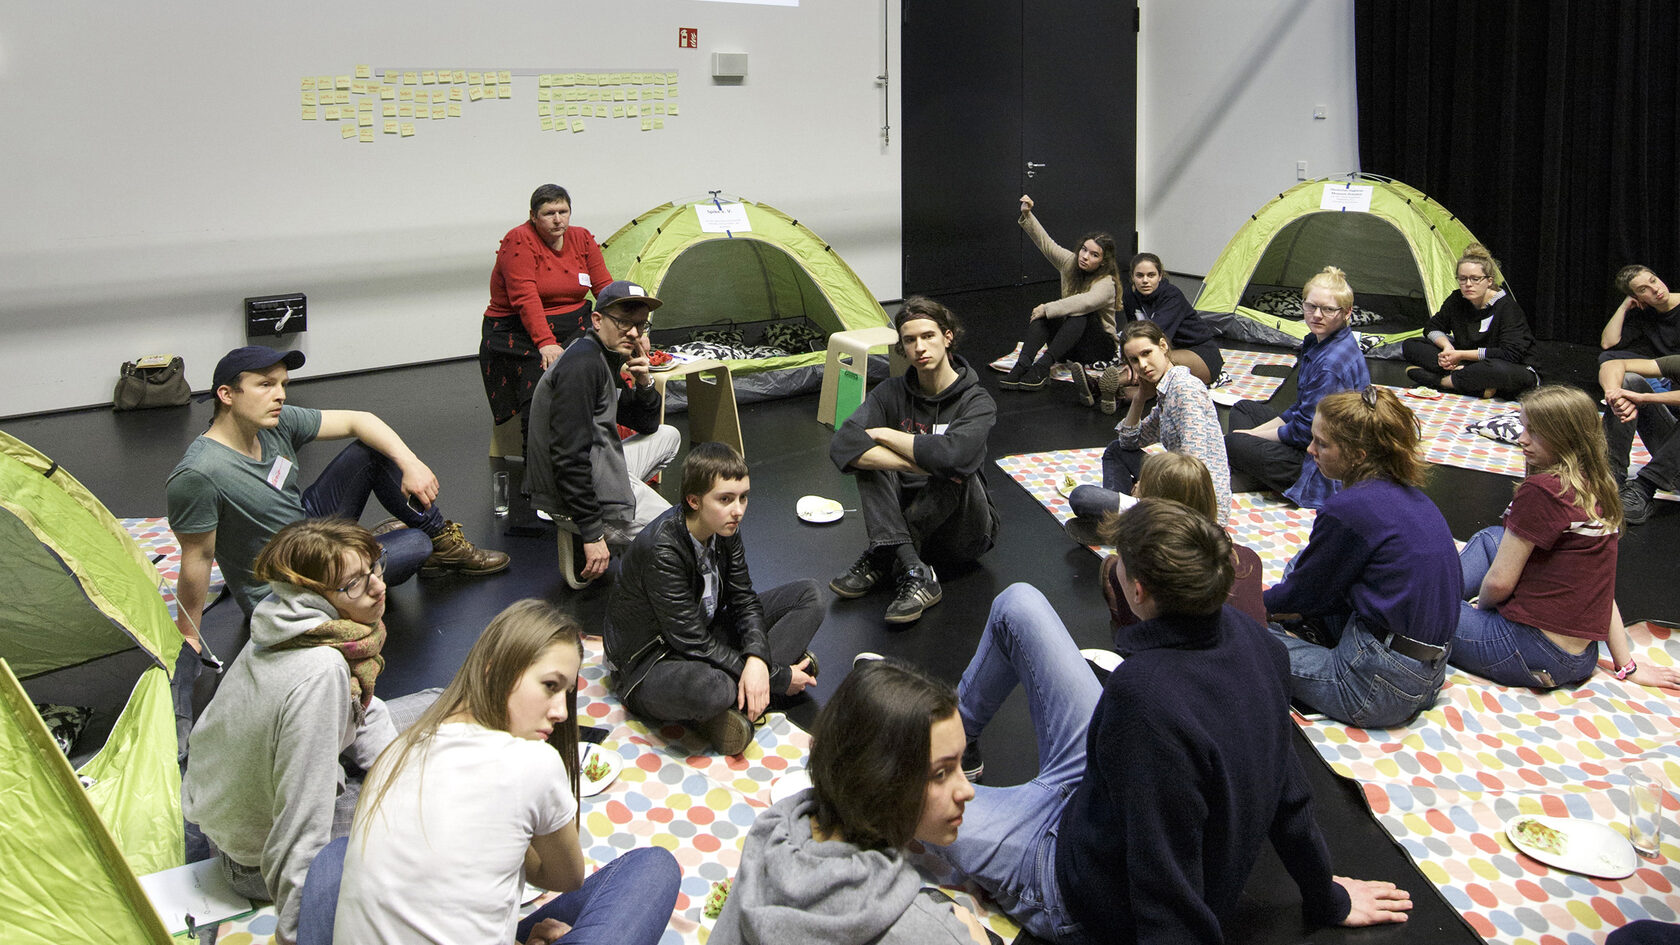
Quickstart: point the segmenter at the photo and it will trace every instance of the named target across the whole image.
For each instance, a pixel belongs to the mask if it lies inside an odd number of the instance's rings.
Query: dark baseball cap
[[[289,370],[295,370],[304,364],[305,356],[301,351],[293,350],[284,352],[265,346],[253,345],[232,350],[219,361],[213,375],[212,392],[225,385],[230,387],[241,372],[262,371],[276,364],[283,364]]]
[[[597,291],[595,309],[599,311],[620,303],[631,301],[645,303],[650,311],[663,305],[662,301],[652,296],[639,284],[626,280],[616,280]]]

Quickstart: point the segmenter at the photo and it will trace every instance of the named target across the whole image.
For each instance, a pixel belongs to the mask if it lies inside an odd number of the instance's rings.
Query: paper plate
[[[777,803],[813,785],[806,769],[794,769],[787,772],[771,783],[770,790],[770,797],[772,804]]]
[[[1432,400],[1439,399],[1444,396],[1443,392],[1433,388],[1419,386],[1408,389],[1405,394],[1415,398]]]
[[[1058,479],[1057,484],[1057,491],[1064,497],[1069,496],[1073,489],[1082,484],[1070,474],[1065,474]]]
[[[815,495],[805,495],[796,502],[796,512],[799,518],[807,523],[824,524],[839,520],[845,514],[841,503],[835,500]]]
[[[581,796],[590,797],[602,792],[617,778],[623,766],[623,758],[617,751],[592,743],[579,744],[579,779]],[[592,770],[599,777],[591,777]]]
[[[1534,815],[1517,815],[1505,823],[1506,835],[1517,849],[1534,859],[1551,866],[1593,877],[1616,879],[1631,875],[1639,866],[1639,859],[1628,839],[1606,825],[1585,820]]]

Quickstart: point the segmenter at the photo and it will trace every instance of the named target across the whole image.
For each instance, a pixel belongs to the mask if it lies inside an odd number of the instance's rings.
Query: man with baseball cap
[[[212,375],[215,410],[208,431],[194,440],[166,482],[169,521],[181,547],[177,624],[196,650],[212,561],[219,563],[233,595],[247,617],[268,592],[268,584],[255,580],[250,570],[258,552],[281,527],[307,517],[340,516],[356,519],[371,495],[404,526],[380,535],[386,584],[400,583],[415,573],[493,574],[508,567],[506,553],[479,549],[465,539],[458,524],[445,519],[435,502],[440,486],[434,474],[387,424],[367,411],[309,409],[285,403],[288,373],[304,364],[304,353],[250,345],[227,353]],[[300,486],[297,450],[314,439],[353,439],[307,488]]]
[[[610,546],[622,547],[670,505],[644,481],[673,460],[681,439],[674,427],[659,424],[660,398],[650,377],[650,314],[663,303],[636,283],[618,279],[598,290],[590,328],[545,372],[533,395],[525,480],[535,508],[571,522],[564,529],[573,532],[573,560],[583,559],[576,576],[587,582],[603,574],[610,563]],[[619,425],[637,433],[621,441]]]

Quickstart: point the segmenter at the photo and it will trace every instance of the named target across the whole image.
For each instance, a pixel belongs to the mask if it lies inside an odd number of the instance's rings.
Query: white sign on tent
[[[712,205],[697,203],[694,207],[702,232],[714,233],[737,232],[751,232],[752,228],[742,203],[736,202],[731,204]]]
[[[1328,182],[1324,186],[1321,198],[1320,210],[1331,211],[1370,212],[1374,189],[1371,185],[1343,184]]]

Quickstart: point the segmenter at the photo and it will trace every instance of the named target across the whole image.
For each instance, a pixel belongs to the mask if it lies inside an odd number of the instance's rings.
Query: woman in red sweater
[[[561,342],[580,334],[591,311],[590,294],[612,281],[594,237],[584,228],[570,224],[571,206],[568,191],[556,184],[544,184],[531,194],[529,219],[503,236],[490,279],[490,303],[485,312],[479,360],[494,422],[502,423],[516,415],[527,416],[536,382],[562,352]]]

